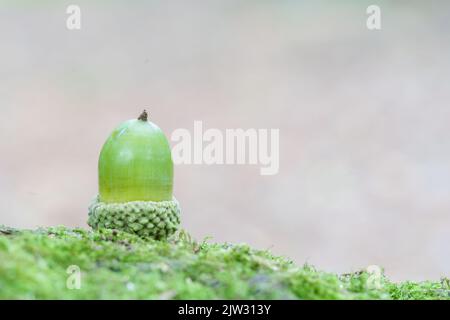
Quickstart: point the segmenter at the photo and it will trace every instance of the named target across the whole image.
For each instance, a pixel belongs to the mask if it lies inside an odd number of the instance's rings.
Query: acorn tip
[[[148,114],[146,110],[144,110],[138,118],[138,120],[144,121],[148,121]]]

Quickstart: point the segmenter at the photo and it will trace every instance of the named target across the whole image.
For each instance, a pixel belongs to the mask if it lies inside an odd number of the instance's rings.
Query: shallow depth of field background
[[[384,266],[388,276],[396,280],[438,279],[450,275],[450,89],[450,2],[442,1],[245,1],[43,1],[9,1],[0,5],[0,223],[17,227],[33,227],[63,224],[75,227],[86,227],[87,206],[97,191],[97,161],[100,148],[111,131],[121,122],[138,116],[144,107],[149,107],[150,118],[169,135],[177,128],[193,129],[193,120],[202,120],[205,128],[280,128],[280,172],[274,176],[260,176],[258,166],[180,165],[175,167],[175,195],[181,202],[183,227],[199,240],[212,235],[213,241],[243,242],[293,258],[299,265],[307,262],[327,271],[348,273],[373,264]],[[379,4],[382,11],[382,31],[369,31],[366,27],[366,9],[369,4]],[[82,30],[67,31],[65,10],[68,4],[78,4],[82,11]]]

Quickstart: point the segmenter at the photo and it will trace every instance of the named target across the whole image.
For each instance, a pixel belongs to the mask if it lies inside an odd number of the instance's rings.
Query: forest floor
[[[114,230],[95,231],[57,227],[34,230],[19,230],[0,226],[0,299],[450,299],[450,279],[444,278],[439,281],[393,283],[382,274],[369,273],[364,271],[340,275],[319,271],[310,265],[298,266],[286,258],[274,256],[268,251],[255,250],[244,244],[220,244],[194,240],[183,230],[168,241],[143,240],[135,236]]]

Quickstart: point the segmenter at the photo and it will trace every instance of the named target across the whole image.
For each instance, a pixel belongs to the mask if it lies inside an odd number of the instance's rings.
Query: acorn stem
[[[144,121],[147,122],[148,120],[148,114],[146,110],[144,110],[138,118],[138,120]]]

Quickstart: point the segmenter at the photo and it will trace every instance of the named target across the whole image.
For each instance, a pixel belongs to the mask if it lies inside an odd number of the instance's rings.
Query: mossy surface
[[[0,226],[0,299],[7,299],[450,299],[450,284],[448,278],[440,281],[418,283],[408,282],[396,284],[381,276],[374,286],[367,272],[359,272],[340,276],[315,270],[310,266],[298,266],[286,259],[274,256],[270,252],[255,250],[246,245],[217,244],[193,241],[187,233],[180,232],[168,241],[143,240],[136,236],[113,230],[92,231],[59,227],[29,231],[20,231]],[[73,264],[81,270],[81,289],[68,289],[67,280],[71,277],[67,272]]]

